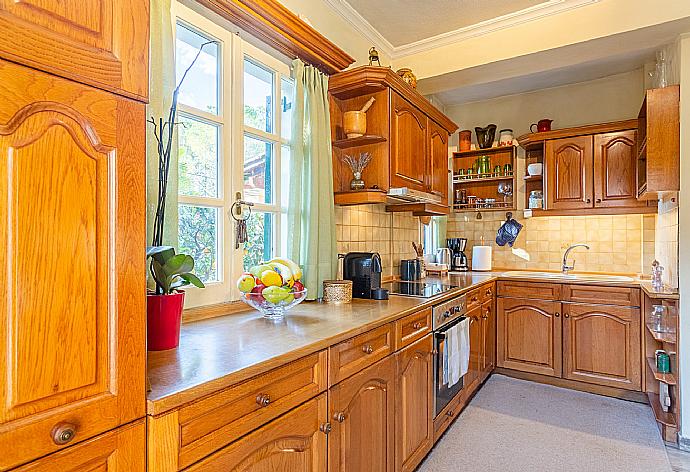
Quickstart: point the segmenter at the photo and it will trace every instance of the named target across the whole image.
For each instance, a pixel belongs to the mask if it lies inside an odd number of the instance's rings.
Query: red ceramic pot
[[[179,346],[181,316],[184,304],[184,291],[179,291],[175,293],[166,295],[147,294],[147,349],[150,351],[156,351],[173,349]]]
[[[542,132],[546,132],[551,130],[551,124],[554,120],[546,119],[541,119],[538,123],[530,125],[530,131],[535,132],[534,126],[535,128],[536,126],[536,132]]]

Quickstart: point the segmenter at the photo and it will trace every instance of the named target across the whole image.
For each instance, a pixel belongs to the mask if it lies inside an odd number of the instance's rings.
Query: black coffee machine
[[[343,268],[343,277],[344,279],[353,281],[353,297],[370,299],[375,297],[373,291],[381,287],[381,277],[382,269],[381,258],[378,253],[356,252],[351,252],[344,255]]]
[[[450,271],[467,271],[469,270],[467,258],[464,252],[467,244],[467,238],[449,238],[447,241],[447,246],[451,252],[451,264]]]

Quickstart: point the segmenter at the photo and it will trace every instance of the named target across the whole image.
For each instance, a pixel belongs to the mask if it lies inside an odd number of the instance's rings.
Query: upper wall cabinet
[[[148,94],[149,2],[144,0],[100,0],[89,2],[87,7],[82,0],[47,1],[43,0],[0,0],[0,57],[77,81],[140,100],[146,100]]]
[[[657,200],[661,194],[668,192],[678,192],[680,188],[680,133],[679,110],[680,87],[677,85],[664,88],[647,90],[638,118],[639,123],[637,139],[637,186],[638,198],[646,200]]]
[[[448,214],[448,137],[458,128],[455,124],[389,68],[383,67],[364,66],[333,75],[329,81],[335,198],[336,204],[347,204],[384,203],[388,201],[387,194],[390,188],[406,187],[411,190],[432,194],[438,202],[431,211],[429,206],[392,205],[388,208],[392,211],[405,211],[409,209],[420,214]],[[341,161],[344,155],[359,156],[363,151],[372,154],[372,160],[362,175],[366,189],[351,192],[352,171]],[[344,128],[344,112],[361,109],[372,98],[376,99],[366,114],[366,131],[363,137],[347,138]]]

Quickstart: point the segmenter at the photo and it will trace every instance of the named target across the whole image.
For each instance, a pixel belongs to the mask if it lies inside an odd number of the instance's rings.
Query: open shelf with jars
[[[498,147],[458,152],[454,152],[452,165],[453,175],[451,196],[453,211],[457,212],[470,211],[516,210],[515,192],[518,190],[515,171],[516,163],[516,146],[510,146]]]

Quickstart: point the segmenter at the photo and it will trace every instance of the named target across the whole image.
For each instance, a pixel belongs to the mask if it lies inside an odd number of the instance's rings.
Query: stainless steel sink
[[[631,282],[635,280],[632,277],[626,276],[599,274],[566,274],[555,272],[543,272],[521,271],[509,271],[502,274],[508,277],[541,278],[555,280],[593,281],[600,282]]]

